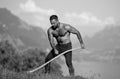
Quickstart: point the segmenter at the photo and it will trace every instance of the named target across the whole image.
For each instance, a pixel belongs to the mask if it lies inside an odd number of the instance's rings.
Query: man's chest
[[[60,28],[53,31],[53,36],[56,37],[61,37],[66,35],[68,31],[67,30],[63,28]]]

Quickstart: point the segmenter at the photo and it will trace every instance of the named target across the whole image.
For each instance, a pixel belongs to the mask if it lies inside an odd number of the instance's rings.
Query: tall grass
[[[59,69],[61,68],[59,64],[55,63],[57,62],[52,63],[51,72],[53,73],[48,74],[44,74],[44,68],[41,69],[33,73],[26,73],[26,71],[30,70],[39,66],[43,64],[46,56],[46,53],[40,50],[41,49],[33,48],[27,49],[21,52],[21,51],[16,50],[15,46],[14,48],[13,45],[8,41],[4,41],[0,42],[0,79],[86,79],[88,78],[84,78],[80,76],[77,76],[73,78],[74,77],[65,77],[62,75],[62,71]]]

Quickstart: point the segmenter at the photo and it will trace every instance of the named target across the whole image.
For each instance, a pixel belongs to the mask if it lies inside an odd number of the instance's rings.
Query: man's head
[[[53,27],[57,27],[59,23],[58,16],[56,15],[51,15],[49,21],[50,19],[50,22]]]

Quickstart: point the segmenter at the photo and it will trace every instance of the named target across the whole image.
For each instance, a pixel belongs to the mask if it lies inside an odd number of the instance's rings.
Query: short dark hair
[[[49,20],[53,20],[54,19],[58,20],[58,16],[56,15],[51,15]]]

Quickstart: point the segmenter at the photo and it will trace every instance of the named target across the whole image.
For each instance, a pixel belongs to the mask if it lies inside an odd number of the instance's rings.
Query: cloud
[[[90,24],[104,25],[111,24],[115,24],[115,21],[113,17],[108,17],[104,19],[106,20],[102,20],[100,19],[96,16],[89,12],[85,12],[79,13],[73,12],[75,13],[65,13],[65,18],[69,20],[70,21],[74,21],[72,20],[77,19],[79,23],[85,24],[89,24],[92,23]]]
[[[105,19],[104,24],[107,25],[116,24],[116,22],[114,18],[113,17],[109,17]]]
[[[95,16],[88,12],[84,12],[80,14],[76,13],[66,13],[65,16],[67,19],[68,17],[70,21],[71,20],[77,19],[79,23],[86,24],[90,23],[91,22],[99,24],[101,24],[101,20],[100,20]]]
[[[105,20],[102,20],[93,14],[89,12],[87,12],[77,13],[77,12],[65,13],[64,12],[60,14],[60,19],[62,21],[65,23],[71,24],[72,25],[79,30],[82,34],[82,36],[88,35],[86,36],[92,36],[97,32],[103,29],[104,29],[105,26],[111,24],[115,24],[115,21],[113,17],[109,17],[104,19]],[[22,13],[27,13],[23,16],[22,16],[23,18],[27,20],[27,23],[28,22],[36,25],[40,26],[44,29],[46,30],[50,26],[49,21],[49,19],[48,21],[50,15],[55,14],[59,15],[54,9],[46,9],[42,8],[36,4],[35,0],[28,0],[24,3],[20,3],[20,9],[24,12]],[[30,22],[29,21],[29,19],[27,19],[28,17],[26,17],[26,16],[28,16],[29,13],[30,15],[29,17],[30,17],[34,19],[31,19]]]
[[[37,6],[34,0],[27,0],[27,2],[25,3],[21,3],[20,6],[21,9],[27,12],[36,13],[40,13],[46,15],[58,14],[57,13],[56,11],[52,9],[47,9],[49,10],[45,9],[41,8],[42,7]]]
[[[53,9],[46,9],[42,8],[36,4],[35,0],[28,0],[24,3],[20,3],[19,5],[21,12],[20,10],[19,14],[22,18],[24,20],[30,24],[35,25],[35,26],[43,28],[45,31],[48,29],[49,21],[49,16],[53,14],[57,14],[57,12]]]
[[[80,13],[75,12],[71,13],[65,13],[63,18],[61,19],[65,19],[62,21],[69,23],[74,26],[78,29],[85,35],[92,36],[97,32],[103,30],[106,25],[115,24],[115,21],[113,17],[110,17],[102,19],[99,18],[95,15],[89,12],[84,12]]]

